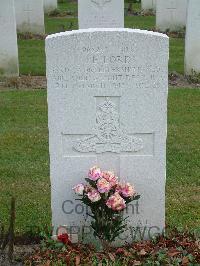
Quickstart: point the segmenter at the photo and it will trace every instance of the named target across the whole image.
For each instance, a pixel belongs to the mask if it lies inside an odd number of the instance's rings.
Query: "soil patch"
[[[196,88],[200,89],[200,79],[198,83],[191,82],[187,77],[178,73],[174,72],[169,74],[169,86],[173,88],[187,88],[192,89]]]
[[[5,90],[9,88],[20,89],[24,90],[35,89],[45,89],[47,88],[47,84],[46,77],[44,76],[22,76],[18,77],[8,78],[0,81],[0,90]]]
[[[25,261],[25,259],[33,254],[38,249],[39,245],[19,245],[14,247],[14,251],[12,263],[9,259],[5,250],[5,252],[0,252],[0,265],[3,266],[20,266],[24,265],[23,261]]]

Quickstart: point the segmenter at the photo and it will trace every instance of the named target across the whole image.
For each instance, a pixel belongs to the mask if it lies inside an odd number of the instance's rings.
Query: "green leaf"
[[[86,182],[90,184],[89,185],[96,189],[97,187],[96,182],[88,178],[85,178]]]

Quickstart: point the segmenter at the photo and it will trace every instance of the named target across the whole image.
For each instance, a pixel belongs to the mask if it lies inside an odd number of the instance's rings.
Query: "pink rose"
[[[96,202],[100,200],[101,198],[100,194],[97,190],[93,189],[90,193],[89,191],[87,195],[88,197],[92,202]]]
[[[105,171],[103,172],[102,173],[102,177],[106,179],[110,184],[112,187],[116,185],[117,183],[118,176],[117,178],[114,173],[110,171]]]
[[[97,187],[99,192],[101,193],[105,193],[110,191],[111,187],[110,183],[104,178],[100,178],[97,182]]]
[[[126,208],[126,203],[124,199],[120,196],[118,192],[117,191],[114,195],[110,196],[106,203],[106,204],[108,207],[109,208],[110,208],[115,211],[120,211]]]
[[[101,176],[101,171],[99,167],[95,166],[93,167],[89,170],[88,176],[91,180],[95,181],[99,179]]]
[[[136,193],[136,192],[133,186],[131,185],[129,184],[131,183],[120,183],[117,188],[116,191],[120,193],[125,197],[133,197]]]
[[[84,189],[84,185],[83,184],[79,184],[77,185],[73,188],[73,189],[75,193],[79,195],[83,195]]]

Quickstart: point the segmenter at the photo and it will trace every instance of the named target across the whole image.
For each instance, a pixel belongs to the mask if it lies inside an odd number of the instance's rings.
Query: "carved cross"
[[[0,14],[0,21],[2,25],[5,21],[5,16],[4,16]]]
[[[33,10],[32,9],[30,6],[30,1],[28,0],[26,0],[25,5],[24,12],[26,13],[27,17],[27,23],[30,25],[31,24],[30,21],[31,14]]]
[[[113,0],[91,0],[91,2],[95,3],[98,7],[103,8],[105,4],[112,1]]]
[[[166,2],[168,3],[167,10],[169,10],[172,22],[174,19],[174,12],[177,8],[177,4],[175,0],[170,0]]]
[[[196,17],[196,19],[200,21],[200,12],[198,10],[198,12],[195,17]]]
[[[97,162],[105,160],[104,156],[107,154],[113,154],[109,158],[109,160],[113,159],[113,165],[115,165],[115,170],[119,175],[120,169],[120,160],[122,155],[132,155],[134,156],[143,152],[146,155],[145,151],[153,154],[153,133],[131,134],[127,134],[125,126],[121,123],[120,118],[119,109],[112,100],[112,97],[106,97],[103,102],[97,105],[96,110],[96,124],[93,130],[94,134],[88,135],[76,135],[70,135],[63,133],[63,143],[67,143],[65,147],[72,146],[72,151],[77,155],[86,154],[96,156]],[[150,142],[147,146],[145,142]],[[149,145],[151,146],[149,149]]]
[[[152,0],[152,7],[154,7],[155,3],[156,5],[155,1],[156,0]]]

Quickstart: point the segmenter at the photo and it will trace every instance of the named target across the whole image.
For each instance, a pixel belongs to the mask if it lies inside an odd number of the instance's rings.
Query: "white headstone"
[[[187,23],[186,31],[185,46],[185,73],[189,75],[197,73],[199,74],[200,72],[200,1],[198,0],[189,0],[188,10]]]
[[[95,28],[123,28],[124,26],[124,0],[79,0],[78,3],[78,13],[79,27],[80,29]]]
[[[51,12],[52,11],[56,9],[57,9],[57,0],[44,0],[44,9],[45,13]]]
[[[14,4],[13,0],[1,0],[0,3],[0,75],[12,76],[16,76],[19,74],[18,61],[18,52],[17,41],[16,26],[15,17]]]
[[[188,0],[157,0],[156,7],[156,26],[158,30],[164,31],[168,30],[172,31],[176,31],[180,30],[184,28],[186,24],[187,10],[187,4]]]
[[[156,9],[156,0],[141,0],[141,7],[143,11],[147,11],[151,10],[155,11]]]
[[[165,193],[167,110],[168,76],[168,36],[158,33],[128,29],[90,29],[62,33],[48,36],[46,40],[47,73],[48,87],[48,106],[51,180],[53,225],[57,227],[64,224],[71,226],[80,226],[85,223],[80,204],[71,188],[78,183],[83,182],[90,167],[97,165],[106,170],[113,170],[121,177],[134,184],[141,195],[139,202],[139,214],[133,213],[130,207],[129,214],[130,226],[147,226],[146,238],[150,229],[150,234],[161,232],[165,224]],[[125,238],[130,240],[131,232],[130,227]]]
[[[35,34],[44,34],[45,30],[44,25],[44,13],[43,0],[15,0],[15,6],[16,16],[17,28],[18,32],[23,33],[29,32]]]

